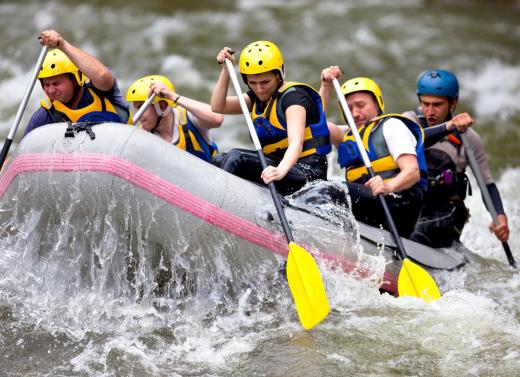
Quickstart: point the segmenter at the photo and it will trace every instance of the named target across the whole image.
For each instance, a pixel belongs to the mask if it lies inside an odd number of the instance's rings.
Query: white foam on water
[[[160,70],[172,80],[173,84],[179,88],[186,87],[206,89],[209,91],[212,89],[213,85],[207,82],[196,68],[192,60],[182,55],[168,55],[163,59]]]
[[[335,336],[335,343],[342,351],[338,353],[338,348],[331,344],[329,348],[322,349],[329,359],[338,360],[342,363],[350,364],[363,363],[362,358],[375,358],[377,353],[381,352],[378,363],[372,365],[371,373],[385,373],[390,368],[413,368],[414,363],[418,363],[417,367],[441,371],[440,375],[452,375],[465,368],[465,360],[475,360],[471,367],[479,375],[486,372],[488,367],[487,361],[480,356],[484,351],[492,348],[494,353],[503,353],[512,364],[520,365],[520,358],[513,345],[520,345],[519,337],[520,327],[507,310],[503,310],[499,304],[491,298],[462,289],[445,292],[439,300],[431,304],[414,297],[403,297],[395,298],[388,295],[380,295],[352,281],[345,281],[346,285],[342,291],[347,298],[339,305],[336,301],[332,315],[320,326],[337,334],[345,334]],[[360,339],[353,345],[349,345],[355,339]],[[364,353],[360,354],[359,349],[365,349]]]
[[[473,195],[467,197],[465,202],[469,209],[471,215],[468,223],[464,228],[461,238],[462,242],[478,254],[484,257],[498,260],[503,262],[505,257],[504,251],[501,244],[489,230],[489,226],[492,220],[483,202],[479,187],[470,170],[469,169],[468,174],[473,192]],[[510,168],[505,170],[501,176],[496,182],[498,188],[500,192],[506,214],[507,214],[510,231],[510,238],[508,242],[516,259],[520,258],[518,251],[520,244],[520,233],[516,230],[520,229],[520,203],[518,199],[520,194],[520,168]]]
[[[252,311],[249,299],[252,292],[244,291],[230,314],[217,317],[207,326],[197,313],[168,312],[167,299],[159,309],[150,303],[111,297],[99,291],[80,291],[68,298],[59,281],[47,281],[33,271],[19,269],[19,263],[35,263],[24,250],[24,243],[38,242],[27,233],[13,249],[0,250],[0,297],[7,306],[12,306],[15,317],[12,329],[28,327],[27,337],[40,334],[65,335],[80,351],[70,359],[63,357],[63,365],[71,365],[74,373],[97,376],[126,375],[206,375],[237,375],[244,364],[262,354],[268,359],[277,359],[270,349],[297,349],[302,366],[312,366],[316,358],[326,373],[341,370],[343,375],[387,375],[400,370],[406,375],[514,375],[520,369],[518,295],[520,288],[520,275],[509,270],[501,245],[486,228],[491,220],[482,202],[476,183],[472,179],[473,195],[466,200],[472,214],[462,236],[465,244],[481,257],[469,267],[440,276],[447,282],[441,286],[443,297],[431,306],[415,298],[379,295],[376,278],[365,280],[320,266],[332,310],[328,318],[309,333],[301,330],[288,287],[273,311]],[[53,1],[35,4],[0,4],[1,14],[29,13],[27,28],[7,27],[3,37],[21,45],[17,50],[5,50],[0,61],[0,70],[3,74],[0,84],[0,131],[7,133],[23,95],[40,47],[35,40],[38,31],[56,24],[57,29],[66,31],[70,40],[94,53],[110,56],[110,64],[124,74],[119,78],[122,91],[135,79],[154,70],[169,76],[181,93],[186,85],[207,89],[214,85],[219,69],[214,63],[214,55],[229,41],[238,50],[257,37],[258,25],[283,46],[291,78],[317,82],[319,72],[300,75],[309,54],[307,47],[320,43],[319,59],[329,64],[327,52],[333,51],[360,61],[367,76],[386,66],[386,61],[372,58],[378,51],[361,51],[360,57],[355,54],[362,46],[385,49],[395,59],[404,52],[403,63],[423,64],[422,55],[408,56],[411,51],[429,42],[431,56],[438,53],[441,59],[452,53],[443,43],[431,43],[438,34],[437,19],[428,19],[424,29],[401,34],[402,40],[384,41],[380,31],[393,31],[399,26],[392,14],[379,15],[377,24],[352,31],[346,24],[341,37],[324,40],[331,31],[318,15],[350,15],[355,9],[422,5],[422,1],[391,2],[380,0],[347,2],[336,1],[316,2],[311,0],[259,2],[244,0],[228,11],[178,12],[164,16],[123,8],[114,13],[111,6],[70,6]],[[461,53],[450,67],[456,71],[458,62],[471,69],[460,71],[461,100],[472,104],[477,117],[505,120],[518,115],[519,68],[496,58],[470,63]],[[520,264],[520,169],[510,167],[497,181],[509,219],[511,231],[510,246]],[[227,122],[237,126],[222,135],[224,150],[236,145],[250,146],[241,116]],[[306,8],[300,24],[289,25],[276,18],[276,12],[288,8]],[[22,122],[23,126],[43,95],[37,83]],[[98,44],[89,34],[94,26],[103,30],[106,40]],[[198,42],[206,35],[212,42],[204,42],[206,51],[198,52]],[[343,177],[332,156],[332,176]],[[394,82],[391,69],[385,69],[384,81]],[[183,51],[176,51],[171,41],[182,46],[194,45]],[[296,40],[304,26],[320,28],[303,34]],[[16,342],[20,347],[28,342],[23,333]],[[424,20],[418,13],[416,21],[407,20],[406,27]],[[281,358],[279,373],[290,360]],[[225,272],[228,277],[231,266],[220,263]],[[452,15],[446,26],[461,19]],[[381,271],[380,259],[375,257],[376,270]],[[123,21],[129,21],[132,29],[125,29]],[[209,37],[207,26],[215,33]],[[82,28],[77,27],[78,20],[82,20]],[[509,31],[518,35],[519,28]]]
[[[473,104],[476,116],[485,119],[497,119],[501,121],[505,121],[520,112],[520,103],[518,100],[518,94],[520,91],[520,67],[517,65],[511,65],[494,58],[482,62],[473,70],[460,72],[461,90],[460,98]]]

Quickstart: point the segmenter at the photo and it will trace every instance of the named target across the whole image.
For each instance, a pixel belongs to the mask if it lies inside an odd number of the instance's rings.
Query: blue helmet
[[[417,83],[417,95],[434,95],[446,97],[453,100],[458,99],[459,91],[459,86],[458,81],[455,75],[449,71],[438,69],[440,70],[430,70],[424,73],[419,79]]]

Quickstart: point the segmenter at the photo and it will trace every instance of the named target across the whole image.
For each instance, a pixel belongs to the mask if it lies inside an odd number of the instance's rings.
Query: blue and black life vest
[[[416,138],[417,144],[415,149],[421,177],[417,184],[426,191],[427,187],[427,169],[423,145],[424,135],[423,130],[420,125],[411,119],[398,114],[386,114],[375,118],[370,121],[359,130],[359,134],[372,165],[374,172],[385,180],[388,180],[396,176],[400,171],[399,167],[391,155],[383,135],[383,125],[385,121],[391,118],[396,118],[404,123]],[[346,169],[345,173],[347,181],[352,182],[365,183],[370,177],[368,171],[365,166],[355,140],[354,136],[350,130],[345,135],[343,140],[338,147],[338,161],[341,167]]]
[[[175,145],[180,148],[206,161],[210,162],[212,156],[218,152],[218,148],[215,142],[209,143],[191,121],[187,115],[187,110],[183,108],[178,107],[178,121],[177,125],[179,133],[179,138]]]
[[[428,182],[428,192],[425,197],[425,201],[440,202],[450,201],[462,203],[468,193],[471,195],[471,188],[467,175],[457,167],[457,163],[452,159],[450,155],[443,150],[436,148],[435,145],[425,149],[425,155],[428,172],[427,178]],[[456,151],[457,156],[462,153],[462,140],[456,132],[447,135],[441,141],[448,142]],[[414,111],[420,123],[424,128],[429,127],[426,118],[418,107]],[[445,121],[449,121],[452,117],[451,113]]]
[[[282,158],[289,145],[288,138],[286,118],[282,110],[281,103],[282,96],[291,91],[296,90],[296,87],[303,88],[313,101],[317,108],[320,118],[317,123],[306,125],[304,133],[304,139],[302,151],[299,158],[305,157],[314,154],[324,155],[328,154],[331,150],[330,134],[328,129],[322,100],[320,94],[314,89],[308,85],[303,83],[292,82],[284,84],[270,100],[262,113],[257,110],[257,101],[253,102],[251,114],[255,129],[262,147],[264,153],[278,158]]]

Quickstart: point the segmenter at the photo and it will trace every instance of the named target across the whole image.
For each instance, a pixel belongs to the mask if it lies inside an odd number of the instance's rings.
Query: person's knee
[[[245,172],[255,165],[257,160],[256,152],[246,150],[242,149],[231,149],[226,155],[220,164],[220,168],[232,174],[238,175],[244,178],[248,179],[248,173]]]
[[[211,164],[212,164],[217,167],[221,168],[223,164],[225,159],[226,159],[227,153],[219,153],[212,156],[211,160]]]

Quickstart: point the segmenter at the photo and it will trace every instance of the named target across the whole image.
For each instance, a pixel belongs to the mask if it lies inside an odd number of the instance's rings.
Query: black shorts
[[[297,191],[309,181],[320,179],[326,180],[327,176],[327,160],[326,156],[318,155],[313,155],[300,158],[295,165],[282,180],[274,182],[277,189],[282,195],[288,195]],[[244,149],[233,149],[226,153],[216,154],[212,159],[212,163],[217,166],[230,173],[255,183],[264,185],[261,175],[263,170],[257,152]],[[267,165],[274,166],[278,166],[280,160],[267,155],[265,155]]]
[[[424,207],[421,216],[416,225],[413,233],[410,239],[432,247],[450,247],[454,241],[458,241],[464,226],[469,217],[469,212],[462,201],[456,203],[449,202],[440,202],[433,206],[428,206]]]
[[[423,196],[423,191],[419,186],[415,186],[409,189],[396,193],[392,193],[385,196],[385,199],[400,236],[405,237],[409,237],[413,230],[420,214]],[[373,196],[370,189],[359,183],[346,182],[351,199],[352,211],[357,220],[376,227],[381,226],[389,231],[389,228],[384,210],[378,197]]]

